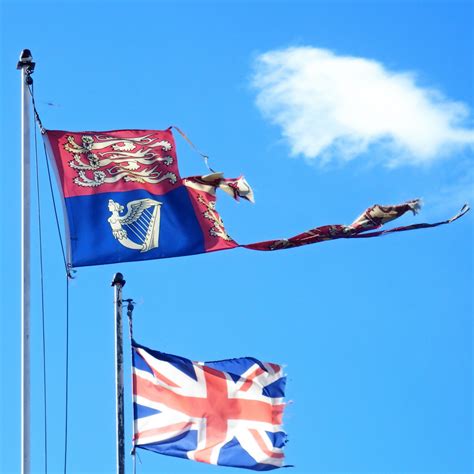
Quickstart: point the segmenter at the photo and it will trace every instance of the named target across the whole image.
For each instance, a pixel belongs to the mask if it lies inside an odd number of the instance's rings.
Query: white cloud
[[[301,155],[308,159],[317,159],[323,162],[336,158],[351,159],[377,146],[383,148],[383,157],[388,165],[393,166],[405,163],[417,165],[430,162],[462,148],[474,146],[474,130],[466,125],[470,118],[467,106],[462,103],[449,100],[436,90],[424,88],[418,85],[414,74],[389,71],[380,63],[368,59],[337,55],[328,50],[306,47],[299,47],[272,51],[259,55],[256,61],[253,83],[258,92],[256,103],[265,117],[281,127],[283,135],[290,145],[292,155]]]

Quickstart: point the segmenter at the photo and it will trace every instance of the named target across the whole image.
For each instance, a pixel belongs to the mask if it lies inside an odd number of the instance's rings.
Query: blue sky
[[[421,196],[425,204],[419,216],[402,217],[401,224],[447,219],[472,197],[473,123],[472,1],[316,2],[24,2],[2,1],[1,7],[1,99],[2,195],[0,355],[1,385],[0,472],[17,473],[20,465],[20,266],[20,154],[19,74],[15,68],[21,49],[30,48],[38,65],[34,74],[37,104],[46,128],[68,130],[163,129],[176,124],[211,158],[211,165],[231,177],[244,174],[254,189],[257,204],[236,203],[223,194],[218,205],[230,234],[241,243],[293,235],[316,225],[350,222],[373,203],[390,204]],[[472,357],[473,213],[452,225],[377,239],[331,242],[277,253],[260,253],[241,249],[191,257],[80,269],[70,286],[68,473],[106,473],[115,471],[114,423],[113,294],[109,284],[114,273],[121,270],[127,281],[123,296],[136,299],[135,336],[141,344],[201,361],[248,355],[286,365],[288,377],[285,424],[290,440],[285,453],[294,473],[472,473]],[[41,146],[40,173],[44,227],[49,472],[62,472],[64,450],[65,281]],[[44,471],[41,335],[37,224],[33,221],[32,397],[32,471]],[[202,473],[232,470],[142,452],[138,472]],[[182,176],[206,173],[203,162],[180,137],[176,137]],[[131,437],[130,386],[126,386],[127,453]]]

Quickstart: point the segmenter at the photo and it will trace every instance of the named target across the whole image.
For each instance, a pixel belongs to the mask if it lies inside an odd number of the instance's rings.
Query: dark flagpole
[[[21,199],[21,330],[22,334],[21,343],[21,474],[29,474],[30,470],[30,98],[28,86],[32,83],[30,76],[34,69],[35,64],[32,60],[31,50],[24,49],[21,53],[17,68],[21,73]]]
[[[114,289],[115,328],[115,370],[116,392],[116,470],[117,474],[124,474],[125,471],[124,466],[124,397],[123,374],[123,345],[122,312],[122,291],[125,281],[121,273],[115,273],[112,283]]]

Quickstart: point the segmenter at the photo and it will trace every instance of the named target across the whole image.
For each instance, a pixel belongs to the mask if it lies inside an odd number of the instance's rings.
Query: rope
[[[66,310],[65,373],[65,413],[64,436],[64,463],[63,472],[66,474],[67,470],[68,438],[68,416],[69,394],[69,311],[70,307],[69,300],[69,281],[72,276],[72,271],[71,267],[67,262],[59,221],[56,203],[53,188],[50,168],[47,156],[46,146],[43,140],[44,151],[51,196],[53,204],[56,225],[61,248],[66,276]],[[37,133],[35,128],[35,144],[37,192],[38,206],[38,217],[40,233],[39,245],[40,257],[41,285],[42,321],[43,325],[43,364],[44,368],[43,373],[45,421],[45,473],[47,473],[47,433],[46,414],[47,410],[46,397],[46,362],[45,339],[44,297],[42,233],[40,203],[39,174],[39,169],[37,147]],[[35,118],[39,129],[43,135],[45,131],[40,118],[35,103],[33,82],[30,75],[28,86],[33,106]]]
[[[54,212],[56,225],[62,253],[65,270],[68,277],[72,278],[70,265],[67,262],[60,226],[56,203],[54,195],[53,185],[52,183],[51,172],[47,156],[47,152],[45,143],[43,143],[47,170],[49,184],[50,188],[50,192],[53,205]]]
[[[64,467],[63,472],[66,474],[67,470],[67,460],[68,438],[68,418],[69,380],[69,305],[69,282],[70,280],[69,275],[66,275],[66,347],[65,352],[66,352],[65,375],[65,415],[64,438]]]
[[[44,286],[43,244],[42,243],[42,220],[41,215],[40,192],[39,167],[37,140],[37,131],[35,127],[34,136],[35,164],[36,172],[36,185],[38,209],[38,223],[39,245],[40,282],[41,306],[42,338],[42,353],[43,375],[43,398],[44,420],[44,472],[48,473],[48,456],[47,403],[47,380],[46,357],[45,315]]]
[[[33,109],[36,121],[40,130],[41,134],[45,134],[46,131],[43,126],[37,110],[34,96],[33,85],[33,80],[30,74],[29,79],[28,87],[32,101]]]
[[[50,168],[49,163],[47,156],[48,156],[45,143],[43,140],[43,145],[47,170],[51,196],[53,204],[54,211],[56,224],[58,235],[60,242],[64,265],[66,273],[72,279],[72,270],[71,266],[67,262],[63,241],[60,228],[59,220],[56,203],[54,195],[53,187]],[[39,129],[40,129],[41,134],[45,134],[46,131],[43,126],[37,110],[35,101],[33,80],[30,75],[29,79],[28,90],[29,90],[33,106],[35,118]],[[35,131],[35,141],[36,139],[36,129]],[[35,145],[36,147],[36,140]]]
[[[174,128],[186,141],[191,147],[193,149],[204,159],[205,164],[209,171],[213,172],[211,173],[216,173],[216,171],[210,167],[209,162],[209,156],[201,152],[187,136],[180,128],[174,125],[173,125],[168,128],[170,129]]]
[[[129,332],[130,340],[133,341],[133,326],[132,319],[135,302],[131,299],[127,299],[122,301],[125,303],[126,301],[127,305],[127,314],[129,325]]]

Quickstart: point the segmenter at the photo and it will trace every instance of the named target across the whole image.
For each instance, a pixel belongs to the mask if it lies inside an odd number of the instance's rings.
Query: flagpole
[[[112,283],[114,289],[115,328],[115,370],[116,392],[116,470],[117,474],[124,474],[124,407],[123,362],[123,340],[122,317],[122,291],[125,281],[121,273],[115,273]]]
[[[21,343],[21,474],[29,474],[30,470],[30,349],[30,97],[28,87],[31,83],[30,75],[34,69],[35,63],[33,63],[30,50],[24,49],[21,53],[17,67],[21,72],[21,196],[21,308],[21,330],[22,334]]]

